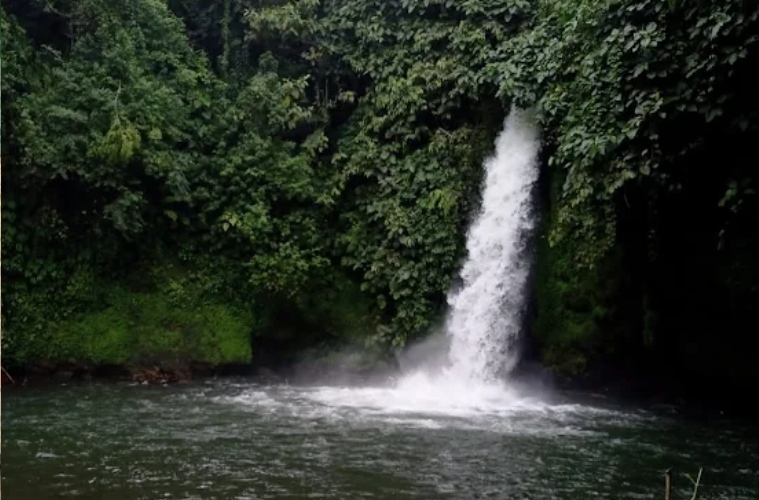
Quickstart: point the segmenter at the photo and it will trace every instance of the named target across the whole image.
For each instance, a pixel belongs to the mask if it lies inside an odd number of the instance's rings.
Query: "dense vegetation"
[[[759,324],[752,309],[759,304],[759,206],[756,199],[757,82],[759,7],[749,0],[354,0],[7,0],[2,7],[3,292],[4,354],[18,364],[39,360],[126,363],[159,357],[188,357],[215,363],[247,361],[263,346],[295,351],[337,338],[384,348],[424,335],[444,310],[444,295],[464,254],[464,229],[477,204],[482,163],[510,105],[534,106],[544,131],[543,230],[538,242],[533,314],[528,328],[544,361],[566,373],[581,373],[599,362],[619,360],[698,371],[727,380],[758,379],[750,341]]]

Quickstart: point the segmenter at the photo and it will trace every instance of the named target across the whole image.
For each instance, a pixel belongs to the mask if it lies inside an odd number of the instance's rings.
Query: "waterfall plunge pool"
[[[2,409],[3,493],[10,499],[22,500],[62,498],[113,499],[294,499],[298,498],[453,499],[477,498],[542,499],[663,499],[663,470],[673,467],[676,498],[689,498],[690,484],[682,474],[705,467],[700,498],[741,500],[759,497],[759,447],[755,430],[727,420],[698,423],[601,400],[602,404],[560,396],[545,400],[485,387],[471,392],[442,388],[412,378],[395,387],[349,387],[262,385],[244,379],[212,380],[162,387],[94,383],[5,390]]]

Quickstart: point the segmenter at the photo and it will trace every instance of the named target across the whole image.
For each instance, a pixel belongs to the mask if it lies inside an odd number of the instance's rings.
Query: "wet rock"
[[[133,368],[131,378],[132,382],[144,385],[164,384],[183,382],[190,380],[192,376],[190,368],[183,365],[175,365],[173,366],[160,367],[158,366]]]

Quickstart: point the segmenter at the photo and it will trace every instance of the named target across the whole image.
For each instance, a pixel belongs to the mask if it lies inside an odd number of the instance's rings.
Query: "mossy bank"
[[[346,279],[339,277],[314,285],[314,291],[305,296],[270,297],[266,300],[242,300],[232,291],[213,285],[215,278],[207,270],[188,267],[179,260],[157,251],[148,262],[137,263],[114,279],[95,278],[92,271],[76,271],[64,286],[51,280],[20,296],[15,301],[24,313],[5,334],[4,366],[13,372],[86,377],[99,374],[142,378],[173,379],[190,377],[193,373],[255,373],[259,370],[294,373],[294,365],[301,372],[328,373],[330,364],[336,366],[352,357],[345,371],[366,372],[384,361],[381,351],[363,343],[367,333],[377,328],[377,314],[359,289]],[[335,349],[351,349],[351,355],[335,362]]]

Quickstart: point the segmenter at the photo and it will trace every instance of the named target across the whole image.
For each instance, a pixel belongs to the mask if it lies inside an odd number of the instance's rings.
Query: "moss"
[[[622,276],[626,275],[621,267],[622,256],[619,250],[614,250],[592,268],[579,265],[571,239],[562,240],[554,246],[549,245],[548,236],[556,211],[547,210],[544,216],[543,234],[539,236],[534,290],[535,308],[536,314],[533,325],[533,334],[540,350],[543,362],[563,375],[574,376],[584,373],[593,361],[614,349],[621,335],[629,335],[624,321],[620,321],[618,308],[620,292],[624,286]],[[559,203],[561,176],[554,175],[551,181],[549,198],[554,207]]]
[[[538,256],[535,289],[536,308],[537,314],[534,326],[534,334],[540,345],[544,363],[567,375],[575,375],[584,370],[587,363],[587,356],[592,354],[594,341],[600,336],[598,325],[588,313],[592,306],[592,277],[572,265],[571,256],[566,248],[548,246],[547,238],[541,238]]]
[[[115,288],[108,300],[109,305],[102,310],[85,314],[81,318],[59,324],[53,336],[55,348],[46,356],[53,361],[68,361],[116,365],[191,361],[215,364],[248,362],[251,357],[250,337],[251,321],[246,315],[230,306],[216,303],[181,306],[173,305],[165,292],[134,292]]]
[[[118,281],[96,278],[91,269],[83,268],[69,275],[67,285],[62,288],[41,286],[14,294],[15,320],[13,327],[3,340],[3,347],[10,356],[10,365],[24,365],[44,362],[125,365],[199,362],[211,364],[242,363],[251,361],[251,333],[256,328],[255,317],[248,309],[240,307],[221,293],[212,273],[188,269],[166,259],[155,259],[152,263],[135,266]]]
[[[221,304],[213,304],[205,307],[198,312],[201,319],[200,326],[205,325],[204,334],[200,336],[199,355],[198,360],[216,364],[239,362],[249,362],[251,358],[250,334],[253,327],[252,320],[242,312]]]
[[[150,364],[199,362],[212,364],[247,363],[252,361],[252,345],[273,340],[280,342],[276,349],[302,350],[324,343],[330,346],[347,344],[359,346],[376,331],[377,309],[372,299],[362,292],[357,284],[339,273],[330,274],[306,293],[278,304],[274,297],[261,297],[262,308],[246,298],[250,305],[241,306],[241,301],[218,272],[210,272],[203,266],[191,266],[163,252],[157,252],[147,259],[134,263],[128,272],[105,279],[92,268],[84,267],[66,275],[65,287],[39,286],[14,294],[15,322],[3,338],[3,347],[13,365],[20,366],[47,362],[131,366]]]
[[[640,313],[631,297],[635,298],[631,278],[622,265],[623,257],[620,249],[614,250],[593,268],[576,265],[571,246],[565,243],[550,247],[544,238],[539,246],[535,286],[536,316],[534,324],[534,334],[543,353],[543,361],[561,373],[572,376],[581,374],[596,360],[613,358],[618,352],[630,347],[631,339],[642,338],[645,325],[635,315]]]

